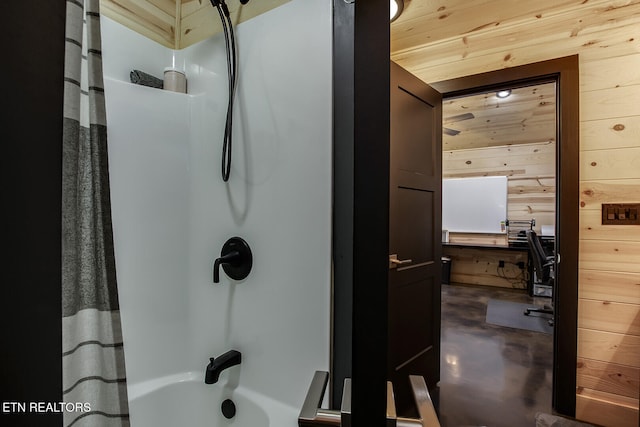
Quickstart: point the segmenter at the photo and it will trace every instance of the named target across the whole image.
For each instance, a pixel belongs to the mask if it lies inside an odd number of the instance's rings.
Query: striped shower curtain
[[[67,0],[65,53],[62,209],[62,290],[63,380],[64,426],[128,426],[129,422],[125,367],[115,269],[108,170],[106,118],[102,71],[99,0]]]

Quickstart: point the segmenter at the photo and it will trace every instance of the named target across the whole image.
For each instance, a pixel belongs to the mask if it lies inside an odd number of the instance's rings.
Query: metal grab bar
[[[298,427],[332,426],[351,427],[351,380],[346,378],[343,388],[343,396],[340,411],[321,408],[329,376],[328,372],[322,371],[316,371],[309,388],[298,419]],[[420,419],[398,417],[396,412],[395,401],[392,382],[387,382],[387,407],[386,411],[387,421],[387,427],[441,427],[425,382],[422,376],[411,375],[409,378]]]
[[[322,409],[321,407],[329,376],[328,372],[320,371],[316,371],[309,388],[298,419],[298,423],[299,427],[329,426],[342,426],[343,418],[347,419],[349,414],[345,414],[341,411],[326,409]],[[342,406],[348,405],[350,413],[350,380],[346,378],[343,394]],[[347,381],[349,381],[349,385],[347,387]],[[347,397],[347,388],[349,393]]]
[[[440,427],[440,423],[427,387],[423,377],[416,375],[410,375],[409,378],[414,398],[420,418],[421,424],[424,427]]]

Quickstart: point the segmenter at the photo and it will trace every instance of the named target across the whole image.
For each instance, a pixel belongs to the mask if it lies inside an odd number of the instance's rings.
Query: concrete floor
[[[550,301],[546,298],[531,298],[523,291],[490,287],[451,284],[442,286],[441,378],[437,389],[432,391],[432,397],[436,406],[442,427],[482,426],[495,427],[532,427],[536,425],[535,416],[537,412],[551,413],[553,338],[551,334],[510,328],[487,324],[485,320],[488,299],[499,299],[518,302],[542,304]]]

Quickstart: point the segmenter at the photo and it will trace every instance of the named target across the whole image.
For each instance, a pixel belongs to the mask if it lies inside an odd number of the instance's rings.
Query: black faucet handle
[[[241,264],[242,258],[240,252],[236,251],[233,251],[228,253],[221,256],[214,261],[213,278],[213,283],[219,283],[219,270],[221,265],[229,264],[230,265],[237,265]]]
[[[231,237],[223,246],[221,252],[221,256],[214,261],[213,278],[213,283],[219,283],[219,270],[221,266],[229,277],[235,280],[242,280],[246,278],[250,272],[252,267],[252,253],[250,248],[246,241],[239,237]]]

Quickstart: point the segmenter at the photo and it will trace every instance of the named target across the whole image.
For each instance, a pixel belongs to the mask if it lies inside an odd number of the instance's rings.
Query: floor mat
[[[490,299],[487,304],[486,323],[507,327],[546,333],[551,334],[554,328],[549,324],[550,314],[538,313],[533,312],[529,315],[524,315],[524,310],[534,305],[513,302],[502,300]]]
[[[544,413],[536,413],[536,427],[594,427],[593,425],[581,422],[576,421],[566,418]]]

